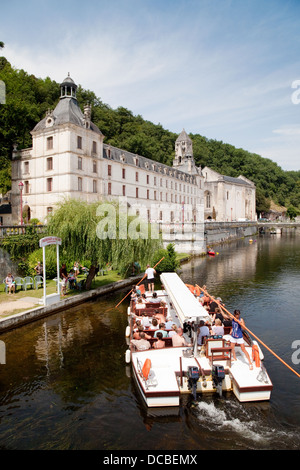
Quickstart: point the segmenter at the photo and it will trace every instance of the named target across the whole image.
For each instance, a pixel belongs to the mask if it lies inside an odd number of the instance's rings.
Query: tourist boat
[[[202,346],[197,345],[197,328],[201,320],[208,323],[211,319],[209,314],[192,292],[190,285],[186,286],[176,273],[163,273],[160,277],[162,284],[162,289],[157,291],[157,296],[166,306],[159,306],[150,302],[152,294],[146,291],[146,298],[147,302],[141,310],[135,308],[135,301],[131,300],[128,310],[128,326],[125,331],[130,345],[126,353],[126,363],[131,362],[134,378],[138,388],[145,402],[148,407],[164,407],[179,406],[181,394],[191,394],[193,399],[197,400],[197,394],[216,393],[220,396],[225,392],[233,392],[240,402],[249,402],[269,400],[273,386],[263,364],[263,354],[257,342],[251,340],[250,336],[245,332],[245,346],[252,358],[255,353],[255,359],[252,370],[239,346],[235,345],[236,361],[232,361],[232,352],[229,340],[228,327],[225,336],[217,336],[207,337]],[[152,338],[155,330],[151,329],[151,321],[158,311],[165,319],[169,319],[179,327],[190,326],[191,338],[186,332],[184,335],[188,343],[194,344],[177,347],[173,347],[171,338],[165,338],[165,347],[157,350],[152,347],[156,339]],[[150,328],[144,330],[150,338],[151,349],[139,350],[131,343],[133,332],[133,327],[136,319],[147,317],[150,321]]]

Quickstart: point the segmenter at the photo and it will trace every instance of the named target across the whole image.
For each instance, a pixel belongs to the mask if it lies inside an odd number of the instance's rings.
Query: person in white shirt
[[[145,274],[147,275],[148,291],[153,292],[154,292],[154,285],[156,270],[155,272],[154,268],[151,268],[150,265],[147,265],[147,270],[146,268]]]

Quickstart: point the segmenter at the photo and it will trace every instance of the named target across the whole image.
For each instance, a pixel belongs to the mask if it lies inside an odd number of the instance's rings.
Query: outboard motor
[[[191,389],[195,401],[196,401],[197,391],[197,382],[199,379],[200,375],[198,367],[194,366],[188,366],[188,383],[189,389]]]
[[[217,365],[217,364],[212,366],[212,378],[214,386],[219,394],[220,398],[222,395],[222,383],[225,377],[225,373],[224,368],[222,365]]]

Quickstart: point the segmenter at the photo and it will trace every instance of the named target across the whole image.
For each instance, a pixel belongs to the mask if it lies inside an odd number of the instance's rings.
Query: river
[[[139,449],[150,450],[247,450],[300,449],[300,379],[264,348],[265,364],[274,386],[270,402],[240,404],[231,393],[220,398],[215,396],[198,396],[199,402],[195,407],[185,395],[179,408],[168,410],[146,410],[138,394],[131,376],[130,365],[125,364],[126,339],[125,334],[127,301],[114,308],[123,297],[127,291],[101,298],[1,335],[6,347],[6,364],[1,365],[0,396],[0,448],[15,450],[87,450],[122,451]],[[240,309],[247,327],[295,370],[300,373],[299,355],[292,345],[296,340],[300,341],[299,289],[300,281],[300,236],[275,236],[256,237],[252,244],[246,239],[217,247],[218,253],[215,257],[198,258],[182,266],[181,278],[188,283],[205,284],[212,295],[221,297],[229,310]]]

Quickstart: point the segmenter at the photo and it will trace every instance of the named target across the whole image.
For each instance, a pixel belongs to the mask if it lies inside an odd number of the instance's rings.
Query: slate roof
[[[128,164],[135,166],[138,170],[138,168],[155,172],[162,176],[176,177],[177,179],[195,184],[196,180],[194,176],[182,171],[178,169],[164,164],[159,162],[127,151],[116,147],[113,147],[107,144],[104,144],[103,149],[103,158],[110,160]]]

